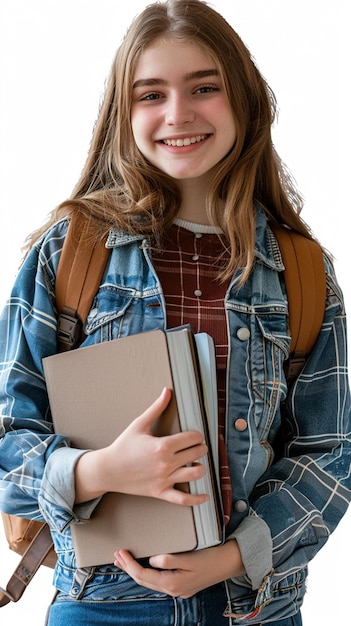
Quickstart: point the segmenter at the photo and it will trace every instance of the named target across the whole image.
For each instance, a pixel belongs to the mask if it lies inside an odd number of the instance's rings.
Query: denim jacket
[[[326,256],[327,296],[324,323],[316,344],[296,382],[288,390],[283,365],[289,354],[288,309],[280,251],[263,212],[257,214],[255,265],[245,285],[239,289],[236,274],[231,280],[225,299],[229,344],[227,379],[226,437],[233,494],[232,514],[226,534],[238,540],[247,575],[226,582],[229,598],[226,613],[234,623],[249,624],[281,619],[297,610],[304,595],[308,562],[324,544],[346,511],[351,495],[350,397],[347,371],[346,326],[343,298],[330,261]],[[70,524],[88,520],[97,502],[74,505],[74,466],[83,451],[72,448],[65,437],[53,432],[41,359],[56,352],[57,313],[55,303],[55,275],[68,223],[65,219],[52,227],[31,251],[19,271],[13,290],[0,319],[0,408],[0,509],[9,513],[46,521],[50,524],[58,556],[54,579],[55,586],[70,597],[109,600],[127,596],[141,597],[160,595],[138,585],[113,565],[77,570],[71,539]],[[111,253],[102,281],[86,322],[84,346],[165,326],[165,305],[161,286],[152,264],[147,240],[121,231],[111,231],[107,243]]]

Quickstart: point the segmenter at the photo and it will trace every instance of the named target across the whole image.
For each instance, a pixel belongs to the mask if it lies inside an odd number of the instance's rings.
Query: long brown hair
[[[228,278],[238,266],[244,269],[242,280],[246,278],[251,269],[254,257],[255,220],[257,206],[261,206],[270,219],[311,237],[309,230],[299,215],[302,208],[302,200],[290,175],[274,149],[271,136],[271,128],[276,115],[276,101],[273,93],[260,73],[245,44],[223,17],[201,0],[170,0],[150,5],[133,21],[115,57],[94,131],[86,163],[71,197],[54,210],[42,231],[55,221],[72,211],[84,211],[96,225],[96,237],[102,237],[112,226],[136,233],[150,234],[158,241],[177,215],[181,200],[177,183],[147,161],[139,151],[134,141],[131,124],[132,84],[136,66],[144,49],[162,36],[167,36],[199,46],[212,56],[220,73],[237,128],[237,139],[230,153],[214,168],[206,209],[211,223],[222,226],[231,252],[230,262],[221,277]]]

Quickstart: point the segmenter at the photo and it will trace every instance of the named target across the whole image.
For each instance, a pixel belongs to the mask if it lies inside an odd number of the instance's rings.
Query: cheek
[[[223,141],[227,147],[231,147],[235,142],[237,137],[236,124],[231,110],[228,106],[228,103],[225,101],[216,102],[216,106],[211,112],[213,123],[220,135]]]
[[[145,116],[141,116],[137,111],[136,113],[132,113],[131,120],[131,127],[135,143],[136,143],[138,147],[143,143],[147,130],[147,120],[145,120]]]
[[[225,114],[223,111],[223,126],[222,130],[223,136],[223,140],[227,146],[228,150],[232,148],[236,141],[237,137],[237,131],[235,122],[231,114],[225,116]]]

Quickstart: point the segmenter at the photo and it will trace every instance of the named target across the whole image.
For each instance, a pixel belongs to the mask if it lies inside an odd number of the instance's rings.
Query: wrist
[[[235,539],[230,539],[220,546],[219,547],[219,559],[223,564],[225,570],[222,574],[221,578],[224,580],[230,578],[234,578],[245,574],[245,567],[243,563],[241,554],[240,549],[238,543]]]
[[[75,503],[78,504],[92,500],[100,497],[108,490],[106,482],[103,478],[102,468],[104,467],[102,450],[96,450],[92,451],[88,451],[80,457],[75,467]]]

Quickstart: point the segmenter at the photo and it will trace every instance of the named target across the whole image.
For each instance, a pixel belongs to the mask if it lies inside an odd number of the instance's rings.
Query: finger
[[[179,467],[189,465],[196,462],[207,454],[208,448],[206,444],[202,442],[201,444],[194,445],[179,451],[176,453],[176,457],[175,459]]]
[[[149,558],[149,564],[154,568],[161,570],[173,570],[180,569],[183,571],[190,569],[188,567],[184,567],[185,562],[184,557],[187,553],[182,553],[178,554],[166,554],[156,555]]]
[[[198,462],[196,462],[186,466],[181,467],[174,471],[171,477],[173,481],[173,484],[178,484],[187,483],[198,480],[204,476],[206,472],[206,469],[204,465]]]
[[[194,448],[197,446],[205,445],[204,442],[204,436],[200,431],[194,430],[189,431],[184,431],[171,435],[167,437],[170,441],[172,448],[175,453]],[[207,452],[207,448],[204,453],[201,453],[192,460],[199,458]]]
[[[187,457],[181,461],[182,465],[193,461],[204,456],[207,452],[207,448],[203,442],[203,434],[195,430],[176,433],[162,438],[168,442],[170,452],[175,453],[201,446],[196,450],[190,452]],[[164,388],[156,400],[138,417],[132,423],[131,428],[144,432],[152,433],[152,428],[156,420],[160,417],[167,407],[170,401],[173,392],[168,388]]]
[[[166,409],[170,401],[172,392],[169,388],[164,388],[161,393],[151,405],[138,417],[134,420],[132,424],[132,428],[136,428],[138,430],[151,432],[152,427],[154,423]]]
[[[115,553],[115,565],[121,568],[133,578],[138,584],[154,590],[169,594],[170,595],[175,595],[171,587],[170,583],[174,577],[175,572],[171,570],[160,571],[150,568],[143,568],[131,555],[127,550],[120,550]]]
[[[209,494],[199,494],[197,495],[182,491],[173,487],[162,492],[162,500],[168,501],[168,502],[184,506],[195,506],[200,505],[205,502],[209,500]]]
[[[141,580],[145,569],[133,557],[127,550],[119,550],[114,553],[115,559],[114,564],[119,567],[125,571],[136,580],[138,579]]]

